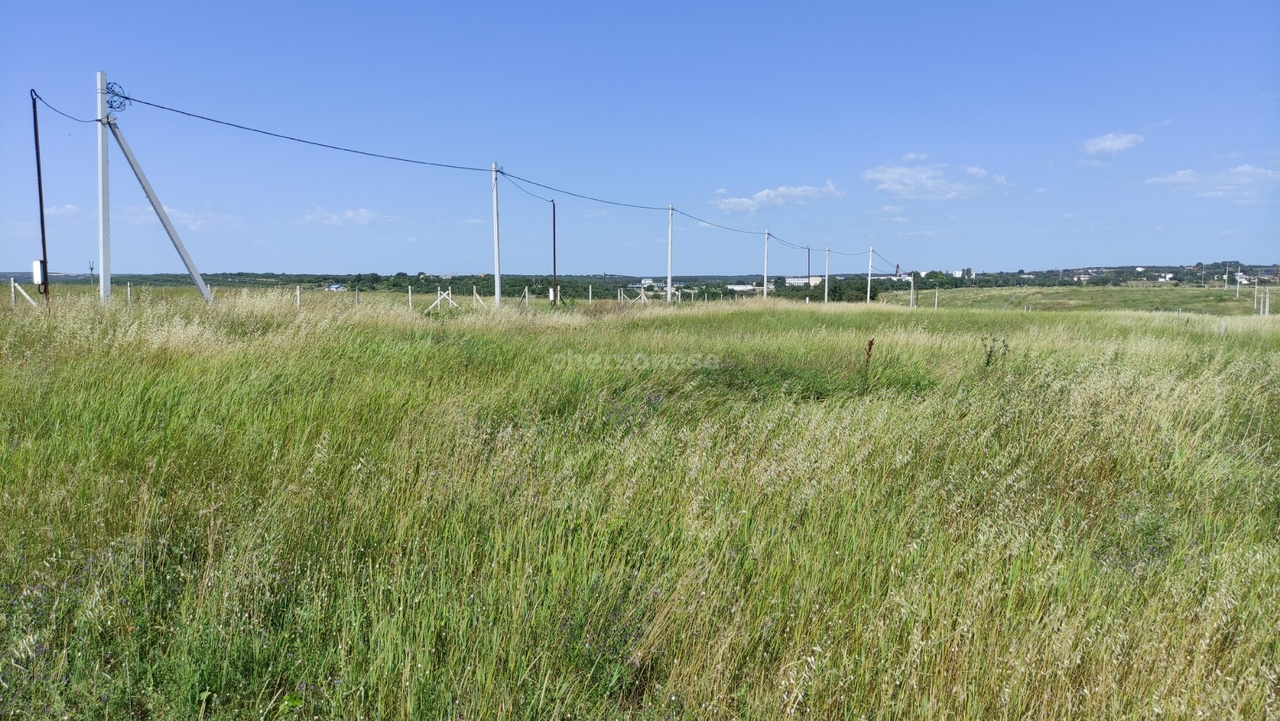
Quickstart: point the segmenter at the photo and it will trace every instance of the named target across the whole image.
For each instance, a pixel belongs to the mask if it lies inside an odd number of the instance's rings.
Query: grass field
[[[781,718],[1021,718],[1280,717],[1280,332],[1275,319],[1197,315],[824,306],[753,301],[622,311],[605,302],[567,312],[409,313],[402,297],[309,295],[296,313],[291,294],[223,293],[212,311],[183,294],[138,294],[132,307],[64,296],[47,315],[23,306],[0,316],[0,713],[6,718]]]
[[[1023,310],[1028,305],[1032,311],[1096,310],[1121,310],[1195,313],[1221,315],[1257,315],[1253,287],[1241,287],[1238,298],[1234,287],[1229,289],[1149,284],[1144,286],[1066,286],[1002,288],[971,288],[941,289],[938,294],[938,308],[959,308],[997,310]],[[885,303],[902,306],[909,305],[909,294],[906,290],[882,293],[881,300]],[[922,289],[917,292],[918,306],[933,309],[935,291]],[[1280,286],[1270,283],[1261,286],[1256,292],[1272,291],[1273,300],[1280,299]]]

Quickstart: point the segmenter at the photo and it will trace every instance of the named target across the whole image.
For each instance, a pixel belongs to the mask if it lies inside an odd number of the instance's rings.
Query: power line
[[[492,172],[491,168],[469,166],[428,161],[367,151],[315,141],[231,122],[139,99],[123,93],[112,83],[106,91],[110,97],[125,103],[134,103],[208,122],[292,142],[363,156],[417,165],[475,172]],[[545,184],[498,169],[499,173],[521,191],[544,202],[552,201],[523,187],[520,182],[553,192],[601,204],[644,210],[663,211],[668,207],[621,202],[570,191]],[[670,208],[676,213],[707,226],[741,234],[758,235],[761,231],[738,228],[709,221],[677,208]],[[79,119],[54,107],[32,89],[31,94],[52,111],[71,120],[82,123],[97,123],[95,119]],[[784,246],[799,250],[807,250],[811,247],[798,245],[770,233],[770,237]],[[829,252],[848,257],[854,257],[866,254],[866,252],[850,253],[828,248]],[[879,253],[874,253],[886,262],[892,262]]]
[[[97,123],[98,121],[94,119],[80,119],[62,111],[50,104],[44,99],[33,89],[31,89],[31,96],[51,110],[56,113],[71,120],[81,123]]]
[[[525,178],[511,174],[499,169],[499,173],[519,181],[554,192],[594,202],[616,206],[647,210],[668,210],[664,207],[642,205],[609,200],[565,190],[544,184]]]
[[[709,226],[732,232],[754,235],[760,235],[764,231],[746,230],[714,223],[692,215],[678,208],[674,208],[674,212],[690,219]]]
[[[354,154],[412,164],[450,169],[478,172],[491,172],[491,169],[420,160],[371,152],[309,140],[217,119],[173,108],[108,91],[113,96],[131,102],[205,121],[267,136],[313,146]]]
[[[545,198],[532,192],[525,188],[519,183],[518,183],[505,173],[499,172],[510,184],[530,196],[545,202],[552,202],[551,199]]]

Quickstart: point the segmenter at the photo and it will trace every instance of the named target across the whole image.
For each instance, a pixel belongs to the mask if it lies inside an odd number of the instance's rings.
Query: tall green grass
[[[0,310],[0,713],[9,718],[446,718],[1107,717],[1277,717],[1280,706],[1280,330],[1263,318],[1219,318],[1129,313],[1014,313],[730,303],[624,312],[605,302],[569,313],[409,313],[402,298],[309,296],[299,314],[289,294],[225,294],[215,309],[175,296],[141,298],[132,306],[63,298],[50,313]],[[604,368],[562,361],[568,353],[629,361]]]

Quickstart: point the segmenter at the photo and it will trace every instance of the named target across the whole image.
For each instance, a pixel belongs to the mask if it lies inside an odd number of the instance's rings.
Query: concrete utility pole
[[[494,280],[495,286],[494,307],[498,308],[501,304],[501,280],[500,257],[499,226],[498,183],[498,166],[495,161],[492,165],[492,195],[493,217],[494,261]]]
[[[873,247],[869,245],[869,252],[866,295],[866,301],[869,305],[871,298],[872,263],[874,254]]]
[[[829,302],[829,246],[825,250],[824,273],[824,304]]]
[[[671,304],[672,300],[673,279],[672,276],[672,255],[673,233],[673,205],[669,205],[668,238],[667,277],[666,302]]]
[[[767,298],[768,292],[768,256],[769,232],[767,228],[765,231],[764,258],[763,279],[763,284],[762,289],[764,298]]]
[[[108,116],[106,72],[98,72],[96,77],[98,134],[98,193],[99,215],[99,290],[101,302],[110,301],[111,293],[110,244],[109,203],[109,179],[108,156],[109,145],[107,121]]]

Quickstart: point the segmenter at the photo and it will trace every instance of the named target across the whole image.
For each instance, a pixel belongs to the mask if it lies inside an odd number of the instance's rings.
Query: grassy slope
[[[939,295],[939,307],[1021,311],[1028,304],[1035,311],[1088,310],[1123,310],[1195,313],[1219,315],[1257,315],[1252,287],[1242,287],[1237,300],[1235,289],[1184,287],[1162,285],[1107,287],[1078,287],[1069,285],[1052,287],[942,289]],[[904,306],[908,304],[908,293],[903,291],[882,294],[881,298],[885,303]],[[920,290],[917,303],[923,308],[933,308],[934,290]],[[1273,297],[1280,297],[1280,289],[1272,284],[1263,286],[1259,291],[1271,288]]]
[[[0,712],[10,716],[64,714],[181,718],[303,714],[327,717],[774,716],[793,710],[817,715],[1020,717],[1280,714],[1280,448],[1280,330],[1259,318],[1231,318],[1224,338],[1215,319],[1132,314],[941,312],[739,304],[627,314],[461,315],[427,321],[373,297],[357,311],[338,299],[315,297],[299,317],[285,295],[225,297],[213,313],[177,298],[109,311],[65,301],[48,321],[30,312],[0,312],[0,390],[9,401],[0,428]],[[714,353],[716,367],[600,370],[562,361],[565,353],[652,358]]]

